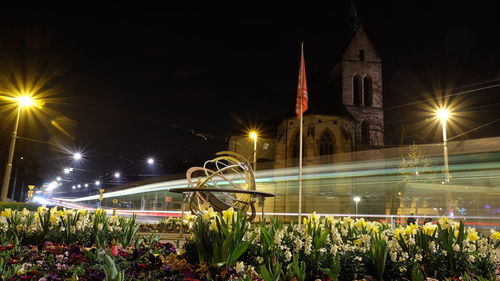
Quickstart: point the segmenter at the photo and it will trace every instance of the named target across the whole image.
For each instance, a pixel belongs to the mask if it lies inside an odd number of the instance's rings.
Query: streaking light
[[[32,199],[33,201],[45,206],[45,205],[49,205],[51,203],[49,202],[43,198],[39,196],[34,196]]]

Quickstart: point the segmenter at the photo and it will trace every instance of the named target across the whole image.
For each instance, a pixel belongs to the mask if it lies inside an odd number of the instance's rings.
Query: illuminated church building
[[[382,61],[374,46],[357,18],[354,6],[351,4],[350,22],[351,37],[339,60],[328,73],[328,92],[321,97],[327,100],[316,101],[318,106],[312,106],[303,116],[303,166],[358,160],[352,152],[357,151],[384,147],[384,123],[382,73]],[[274,166],[265,168],[279,168],[297,166],[299,155],[299,118],[291,117],[283,120],[278,127],[276,139],[260,139],[256,154],[260,162],[270,161],[274,162]],[[232,137],[228,149],[241,153],[246,156],[252,155],[253,149],[250,141]],[[309,90],[309,101],[316,98],[315,93]],[[264,143],[270,144],[263,148]]]

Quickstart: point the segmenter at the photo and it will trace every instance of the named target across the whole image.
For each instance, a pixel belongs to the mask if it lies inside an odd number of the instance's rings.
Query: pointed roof
[[[355,0],[351,0],[350,3],[349,18],[348,16],[349,30],[350,34],[353,34],[357,32],[361,25],[361,22],[358,16],[355,3]]]

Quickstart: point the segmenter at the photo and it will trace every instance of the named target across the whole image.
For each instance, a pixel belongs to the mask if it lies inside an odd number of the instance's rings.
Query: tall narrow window
[[[353,78],[353,104],[356,105],[360,105],[361,103],[362,96],[361,93],[361,81],[360,77],[356,74]]]
[[[372,81],[370,77],[369,76],[365,76],[363,82],[363,86],[364,104],[366,106],[373,106],[372,93]]]
[[[360,49],[359,52],[359,59],[360,61],[364,61],[365,59],[365,53],[363,49]]]
[[[367,121],[363,121],[361,125],[361,142],[364,148],[365,147],[369,147],[370,145],[370,131],[369,124]]]
[[[330,132],[324,131],[320,137],[319,142],[319,149],[320,155],[322,160],[326,162],[330,162],[333,160],[333,156],[335,147],[335,138],[329,133]]]

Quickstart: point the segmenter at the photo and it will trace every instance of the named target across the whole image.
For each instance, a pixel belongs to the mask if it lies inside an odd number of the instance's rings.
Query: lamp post
[[[5,173],[3,180],[3,183],[0,195],[0,201],[6,201],[8,193],[9,186],[11,173],[12,169],[12,165],[15,148],[17,133],[21,112],[23,107],[28,107],[34,104],[34,102],[32,98],[28,96],[22,96],[15,99],[18,104],[17,109],[17,115],[12,136],[12,138],[9,149],[8,161],[6,166]]]
[[[253,168],[254,172],[256,171],[257,167],[257,139],[258,137],[257,132],[253,131],[249,133],[250,138],[253,139]]]
[[[437,117],[441,122],[442,127],[443,147],[444,167],[444,171],[445,175],[444,180],[446,182],[450,182],[451,176],[449,172],[448,154],[447,145],[447,138],[446,129],[447,121],[450,116],[450,112],[448,109],[442,108],[437,111]]]
[[[358,214],[358,203],[360,202],[361,198],[357,196],[353,198],[353,200],[355,203],[355,212],[357,216]]]

